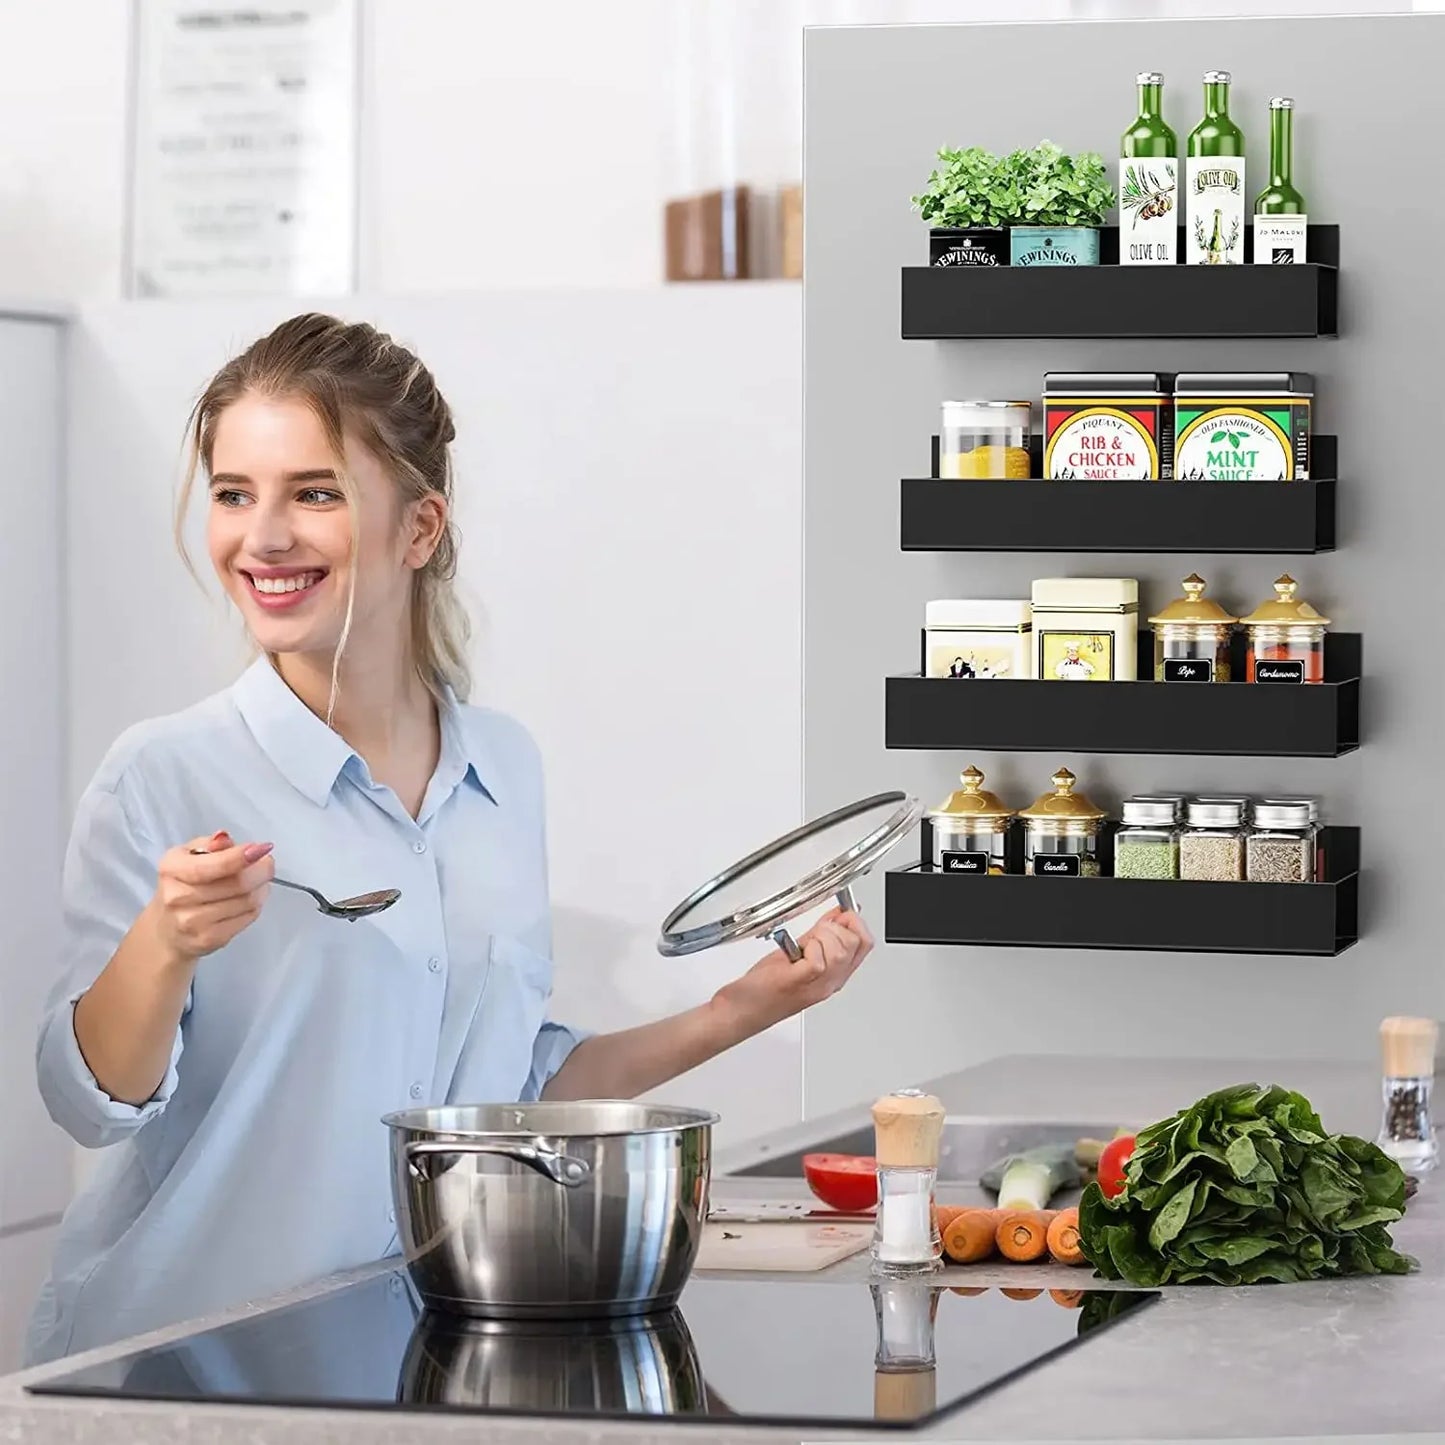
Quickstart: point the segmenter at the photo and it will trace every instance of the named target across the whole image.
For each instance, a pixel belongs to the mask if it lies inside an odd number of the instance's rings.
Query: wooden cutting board
[[[695,1267],[699,1270],[779,1271],[794,1272],[819,1270],[869,1247],[874,1233],[870,1224],[816,1225],[790,1221],[760,1223],[706,1223]]]

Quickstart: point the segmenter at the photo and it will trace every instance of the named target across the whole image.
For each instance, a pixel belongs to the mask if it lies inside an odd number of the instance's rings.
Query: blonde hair
[[[357,523],[356,488],[344,468],[344,434],[349,431],[381,461],[398,488],[403,505],[437,493],[450,504],[453,486],[452,442],[456,434],[451,412],[431,373],[413,353],[367,323],[345,323],[330,315],[308,312],[285,321],[217,371],[194,406],[187,424],[188,456],[175,519],[176,539],[183,558],[194,574],[183,536],[184,517],[199,466],[210,470],[217,422],[226,408],[249,393],[299,399],[311,407],[324,428],[352,516],[350,585],[345,620],[333,663],[330,716],[338,690],[340,662],[352,621],[356,577]],[[439,702],[448,686],[461,701],[470,695],[471,679],[467,653],[471,625],[454,589],[458,538],[449,507],[444,528],[429,561],[414,575],[411,614],[411,650],[422,682]]]

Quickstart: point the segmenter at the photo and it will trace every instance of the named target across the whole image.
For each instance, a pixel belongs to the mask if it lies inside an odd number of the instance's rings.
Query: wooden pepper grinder
[[[1409,1172],[1419,1175],[1434,1168],[1438,1160],[1438,1147],[1433,1130],[1430,1105],[1439,1029],[1435,1020],[1410,1017],[1390,1017],[1381,1022],[1383,1117],[1377,1141],[1380,1148]]]
[[[934,1196],[944,1111],[941,1101],[916,1089],[902,1089],[879,1099],[873,1107],[879,1197],[872,1251],[875,1267],[887,1273],[907,1275],[929,1272],[941,1267],[942,1243],[936,1224]]]

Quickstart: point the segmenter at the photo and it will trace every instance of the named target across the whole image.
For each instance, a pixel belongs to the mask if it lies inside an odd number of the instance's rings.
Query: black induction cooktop
[[[420,1309],[404,1270],[397,1269],[301,1303],[63,1374],[31,1386],[33,1393],[304,1407],[473,1411],[519,1415],[718,1421],[760,1425],[905,1428],[928,1424],[1159,1299],[1151,1292],[954,1290],[928,1283],[742,1281],[695,1275],[673,1311],[639,1320],[579,1324],[489,1323],[435,1315]]]

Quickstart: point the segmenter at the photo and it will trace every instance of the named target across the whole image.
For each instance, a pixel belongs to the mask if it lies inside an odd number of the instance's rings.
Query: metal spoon
[[[400,891],[395,889],[379,890],[332,902],[313,888],[273,876],[272,883],[310,895],[324,915],[353,922],[383,911],[393,905],[400,897]],[[204,855],[210,850],[191,848],[190,852],[195,855]]]

